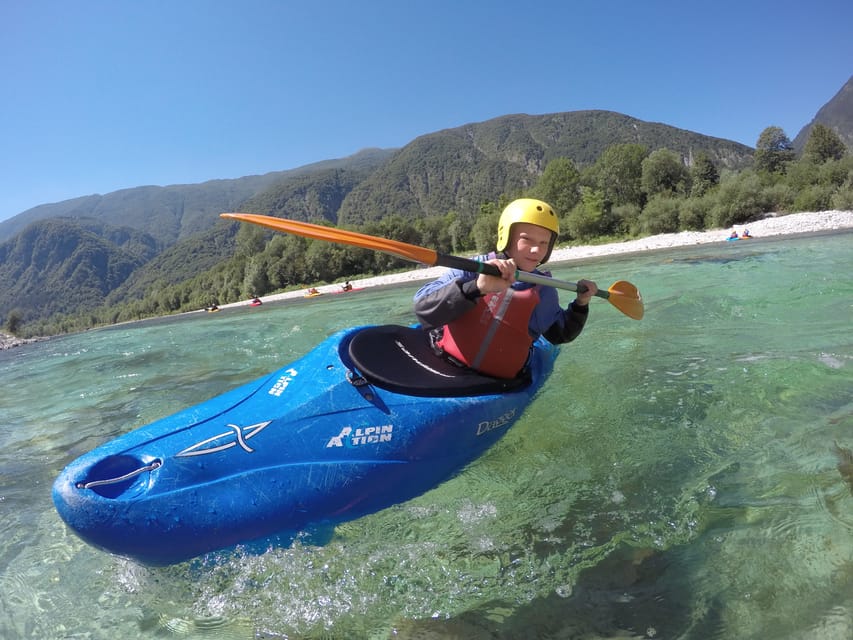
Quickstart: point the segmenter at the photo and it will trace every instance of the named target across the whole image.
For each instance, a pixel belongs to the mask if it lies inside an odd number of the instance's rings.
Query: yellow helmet
[[[540,264],[544,264],[549,258],[559,233],[559,222],[556,213],[551,206],[540,200],[528,198],[516,199],[506,206],[501,214],[498,224],[497,251],[501,252],[507,249],[510,238],[512,225],[519,222],[528,223],[548,229],[552,232],[552,238],[548,249]]]

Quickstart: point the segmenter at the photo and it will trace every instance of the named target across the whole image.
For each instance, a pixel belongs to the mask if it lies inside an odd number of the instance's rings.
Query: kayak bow
[[[287,544],[300,532],[351,520],[417,496],[449,478],[489,448],[517,421],[552,371],[558,348],[541,339],[534,344],[529,379],[509,381],[490,378],[456,367],[434,355],[421,329],[391,326],[350,328],[331,336],[304,357],[260,379],[111,440],[67,465],[53,485],[53,500],[60,516],[77,535],[93,546],[152,565],[174,564],[211,551],[257,541]]]

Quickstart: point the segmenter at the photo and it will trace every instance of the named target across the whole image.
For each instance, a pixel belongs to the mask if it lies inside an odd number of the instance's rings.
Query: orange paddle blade
[[[610,303],[626,315],[635,320],[641,320],[644,315],[644,306],[642,301],[642,297],[636,286],[626,281],[616,281],[608,290],[608,299]]]
[[[314,239],[350,245],[382,252],[415,262],[432,266],[436,265],[438,258],[437,252],[430,249],[406,243],[346,230],[309,223],[256,214],[238,213],[221,213],[220,217],[234,219],[266,227],[278,231]]]

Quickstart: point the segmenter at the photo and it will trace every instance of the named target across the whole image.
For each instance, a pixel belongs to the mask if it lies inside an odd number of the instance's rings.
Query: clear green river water
[[[636,323],[602,300],[594,300],[588,327],[577,342],[564,346],[547,387],[503,439],[454,478],[410,501],[338,527],[324,547],[301,542],[255,555],[216,552],[196,561],[165,568],[144,567],[87,546],[66,529],[50,501],[53,479],[69,461],[111,438],[273,371],[303,354],[333,331],[357,324],[412,323],[412,284],[129,324],[40,342],[0,353],[0,638],[370,638],[465,639],[672,638],[853,638],[853,233],[712,244],[552,267],[556,278],[591,277],[604,286],[623,278],[636,284],[643,293],[647,317]]]

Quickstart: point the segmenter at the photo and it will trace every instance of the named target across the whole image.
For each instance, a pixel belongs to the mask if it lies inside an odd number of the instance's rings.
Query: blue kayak
[[[445,481],[492,446],[521,415],[551,373],[558,348],[541,339],[535,343],[526,373],[515,380],[497,380],[456,366],[433,354],[427,333],[419,328],[384,325],[348,329],[331,336],[303,357],[265,377],[113,439],[69,464],[53,483],[53,500],[60,516],[74,532],[91,545],[151,565],[167,565],[240,544],[274,540],[287,545],[298,533],[357,518],[419,495]]]

